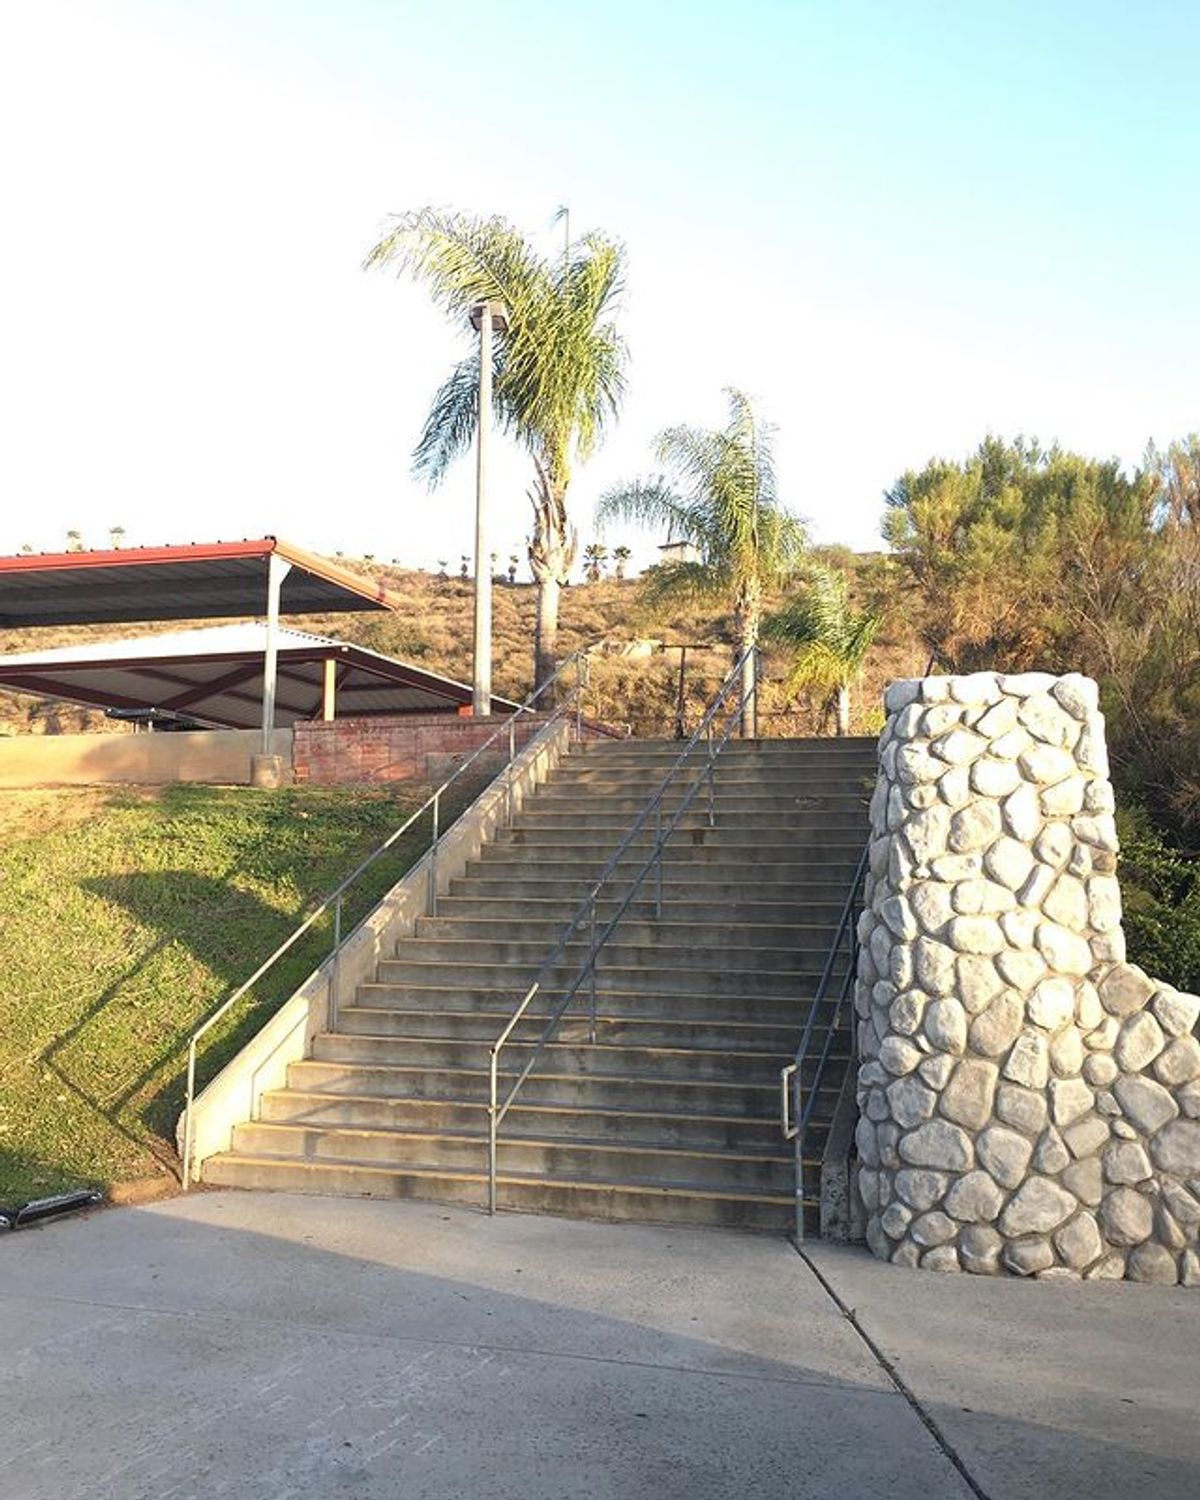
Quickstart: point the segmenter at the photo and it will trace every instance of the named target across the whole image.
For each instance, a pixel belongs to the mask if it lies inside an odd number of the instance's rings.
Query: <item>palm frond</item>
[[[413,454],[412,466],[415,474],[425,478],[431,489],[440,483],[453,460],[470,449],[478,422],[480,362],[477,352],[460,361],[434,395]]]

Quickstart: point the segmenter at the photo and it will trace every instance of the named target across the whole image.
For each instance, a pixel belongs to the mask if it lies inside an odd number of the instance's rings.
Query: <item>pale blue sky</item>
[[[631,258],[624,319],[633,358],[625,418],[573,487],[585,540],[596,494],[645,468],[650,437],[666,423],[719,421],[722,385],[743,385],[778,426],[782,488],[821,539],[875,545],[882,490],[906,467],[967,451],[986,431],[1029,433],[1134,463],[1146,445],[1200,428],[1200,311],[1197,300],[1200,0],[895,3],[469,3],[375,0],[42,0],[7,8],[0,81],[2,199],[0,549],[57,547],[73,525],[98,545],[114,523],[139,543],[278,532],[309,545],[430,564],[471,548],[472,471],[464,462],[432,499],[410,481],[407,460],[428,397],[460,344],[414,289],[362,274],[358,265],[386,212],[430,202],[506,214],[551,245],[554,208],[623,237]],[[506,555],[526,532],[525,462],[509,453],[498,472],[496,549]]]

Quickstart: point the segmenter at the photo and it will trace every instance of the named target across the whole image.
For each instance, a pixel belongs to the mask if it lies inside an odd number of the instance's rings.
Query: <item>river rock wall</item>
[[[1125,962],[1112,791],[1096,686],[1083,676],[980,674],[895,682],[889,687],[875,794],[856,994],[859,1069],[858,1178],[871,1250],[898,1264],[950,1271],[1200,1284],[1200,1044],[1194,1035],[1200,1003]]]

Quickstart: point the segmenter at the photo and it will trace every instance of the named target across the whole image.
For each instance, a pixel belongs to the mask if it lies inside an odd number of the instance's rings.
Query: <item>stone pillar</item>
[[[871,1250],[895,1263],[947,1271],[1200,1283],[1200,1044],[1194,1035],[1200,1004],[1125,962],[1112,791],[1096,688],[1086,677],[981,674],[896,682],[888,689],[878,784],[871,805],[872,836],[856,1000],[859,1023],[859,1181]]]

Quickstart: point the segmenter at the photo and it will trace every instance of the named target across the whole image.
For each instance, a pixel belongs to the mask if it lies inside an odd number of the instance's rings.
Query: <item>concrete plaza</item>
[[[1200,1489],[1200,1294],[1129,1284],[1039,1283],[910,1272],[878,1263],[863,1251],[813,1245],[806,1260],[780,1239],[731,1233],[498,1216],[433,1205],[202,1191],[147,1207],[114,1209],[0,1240],[0,1496],[7,1500],[333,1497],[558,1500],[861,1497],[1013,1500],[1049,1496],[1192,1498]]]

